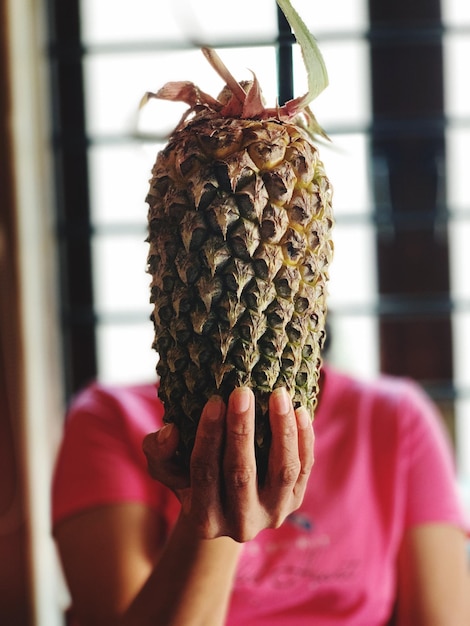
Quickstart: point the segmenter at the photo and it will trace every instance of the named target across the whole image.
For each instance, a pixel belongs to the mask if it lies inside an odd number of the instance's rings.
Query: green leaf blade
[[[278,5],[284,14],[301,49],[303,59],[307,73],[308,81],[308,92],[302,99],[302,105],[306,106],[317,97],[328,86],[329,82],[326,66],[321,52],[315,39],[308,29],[306,25],[289,0],[277,0]]]

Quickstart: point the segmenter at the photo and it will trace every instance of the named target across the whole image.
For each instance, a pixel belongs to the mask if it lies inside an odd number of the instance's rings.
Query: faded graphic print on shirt
[[[331,534],[317,527],[306,513],[298,512],[289,516],[280,529],[265,531],[255,540],[245,545],[238,569],[236,583],[237,587],[256,587],[258,591],[264,588],[271,591],[275,589],[292,592],[301,587],[303,591],[314,586],[331,583],[348,583],[359,574],[361,559],[357,556],[346,559],[337,557],[338,553],[334,546],[335,541]]]

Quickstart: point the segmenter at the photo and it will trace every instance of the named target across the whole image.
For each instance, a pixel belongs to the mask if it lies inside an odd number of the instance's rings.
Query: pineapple
[[[256,402],[256,450],[260,480],[265,473],[270,439],[267,399],[274,388],[285,385],[296,406],[305,405],[313,416],[317,400],[321,354],[325,333],[328,268],[332,255],[332,190],[312,137],[321,130],[307,105],[311,94],[271,109],[265,107],[257,79],[237,83],[214,50],[202,49],[208,59],[227,84],[216,100],[189,82],[166,84],[158,93],[145,96],[187,102],[189,110],[171,136],[165,148],[157,155],[148,192],[148,271],[151,275],[151,297],[155,335],[154,347],[158,354],[159,395],[165,407],[165,421],[177,424],[181,439],[181,459],[188,464],[201,411],[209,396],[219,393],[225,400],[236,386],[246,385],[253,389]],[[303,24],[287,0],[278,1],[292,24]]]

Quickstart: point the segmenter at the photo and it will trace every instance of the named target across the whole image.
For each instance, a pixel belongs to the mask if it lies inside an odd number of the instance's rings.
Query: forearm
[[[155,567],[146,583],[126,613],[122,626],[221,626],[224,622],[240,551],[241,545],[226,537],[209,540],[201,540],[196,538],[190,527],[186,527],[184,518],[180,518],[177,523],[173,532],[161,554]]]

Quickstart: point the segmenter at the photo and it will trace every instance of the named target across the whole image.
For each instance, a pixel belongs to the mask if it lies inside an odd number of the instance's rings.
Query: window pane
[[[368,24],[368,12],[366,0],[349,0],[345,3],[344,0],[329,0],[320,4],[316,3],[311,0],[294,0],[293,4],[306,23],[310,30],[316,35],[324,31],[329,32],[353,32],[367,28]]]
[[[465,312],[454,314],[453,321],[454,332],[455,368],[455,382],[457,386],[465,386],[469,392],[468,360],[468,356],[470,353],[470,312],[467,308]]]
[[[336,366],[356,376],[371,378],[377,375],[379,368],[378,333],[377,319],[373,314],[337,315],[333,306],[329,320],[331,327],[331,349],[327,359]]]
[[[449,124],[446,136],[446,181],[448,206],[452,216],[449,226],[449,241],[452,297],[455,309],[452,316],[453,334],[454,382],[458,394],[456,402],[456,422],[458,469],[466,488],[466,503],[470,505],[470,350],[470,283],[468,279],[468,267],[470,267],[470,249],[468,244],[470,235],[470,191],[468,183],[468,156],[470,148],[470,131],[468,125],[470,113],[470,95],[468,91],[468,59],[470,55],[470,39],[467,28],[470,24],[470,3],[466,0],[444,0],[442,4],[444,24],[448,29],[444,39],[444,49],[446,100],[446,114]]]
[[[468,61],[470,57],[470,37],[466,34],[450,34],[444,38],[445,79],[447,112],[449,116],[461,117],[468,118],[470,114],[470,91],[468,87]]]
[[[239,0],[227,13],[227,3],[210,0],[173,0],[166,2],[151,0],[82,0],[82,24],[84,41],[89,44],[136,42],[148,41],[160,44],[167,42],[174,44],[192,41],[201,41],[207,44],[228,40],[248,41],[257,39],[272,40],[276,32],[276,5],[274,0]]]
[[[141,235],[121,235],[117,236],[105,235],[94,236],[92,240],[95,308],[99,314],[107,313],[140,312],[144,315],[150,314],[149,295],[150,276],[146,272],[146,261],[148,246],[144,241],[145,233]]]
[[[466,0],[443,0],[442,4],[443,20],[446,25],[455,26],[460,27],[458,26],[470,25],[470,3]]]
[[[82,30],[84,43],[89,44],[132,41],[153,40],[184,40],[183,24],[178,23],[177,15],[174,7],[177,2],[155,2],[155,0],[134,0],[130,2],[126,0],[81,0]]]
[[[138,128],[139,104],[146,91],[156,91],[169,80],[191,80],[207,91],[219,88],[220,81],[205,60],[200,51],[191,51],[150,53],[140,54],[104,54],[90,55],[85,58],[85,70],[87,131],[90,136],[101,135],[132,133]],[[166,108],[161,107],[162,113],[159,117],[155,128],[143,129],[154,133],[166,133],[174,127],[187,107],[181,103],[166,103]]]
[[[334,259],[330,270],[330,307],[333,311],[335,307],[356,307],[370,306],[375,302],[376,284],[376,274],[375,241],[373,228],[360,223],[356,224],[342,224],[338,222],[335,227],[334,235],[335,249]]]
[[[451,209],[470,211],[470,186],[468,183],[468,166],[470,150],[470,129],[457,128],[449,130],[446,135],[447,151],[447,187],[448,201]]]
[[[459,473],[465,490],[464,495],[468,512],[470,509],[470,399],[466,398],[456,402],[456,413],[457,437],[459,445],[457,449]]]
[[[100,54],[86,56],[85,63],[87,130],[90,135],[102,135],[132,133],[138,128],[141,132],[167,134],[176,126],[187,106],[181,103],[171,103],[152,100],[139,115],[138,109],[141,98],[148,91],[156,91],[168,81],[192,81],[209,94],[216,96],[225,85],[198,49],[185,51],[160,52],[141,54]],[[275,104],[277,91],[276,52],[274,47],[257,47],[255,48],[225,49],[219,52],[225,64],[238,80],[251,79],[250,69],[255,72],[261,84],[267,103]]]
[[[89,150],[92,223],[96,226],[133,224],[142,226],[142,233],[145,233],[148,206],[145,202],[152,166],[160,146],[155,144],[134,144],[94,146]]]
[[[342,128],[354,125],[365,125],[370,120],[369,67],[368,45],[365,41],[358,40],[326,41],[321,43],[321,50],[324,57],[329,77],[329,85],[310,106],[320,124],[327,132],[336,127]],[[295,95],[299,96],[307,91],[307,77],[305,68],[302,60],[299,46],[295,46]]]
[[[349,135],[331,135],[331,143],[322,141],[319,147],[320,155],[333,187],[333,205],[336,216],[355,215],[361,216],[370,214],[373,209],[368,173],[369,156],[368,151],[368,140],[366,135],[357,133]]]
[[[328,359],[341,368],[360,376],[370,377],[376,374],[379,368],[379,349],[377,323],[374,307],[377,299],[375,234],[373,222],[368,217],[373,209],[368,173],[369,156],[367,135],[362,134],[332,135],[332,144],[320,145],[320,153],[334,190],[333,203],[336,220],[333,235],[335,247],[334,258],[330,271],[329,304],[332,345]]]
[[[153,325],[149,321],[136,324],[99,324],[97,328],[98,364],[99,372],[98,379],[104,383],[140,384],[147,381],[154,381],[156,377],[155,372],[158,357],[155,351],[151,348],[153,340]]]
[[[466,219],[461,219],[457,218],[450,223],[449,232],[451,241],[450,250],[452,292],[454,297],[458,301],[464,299],[470,302],[470,282],[469,278],[470,258],[470,217],[468,214]],[[470,379],[470,369],[469,371],[469,381]]]

